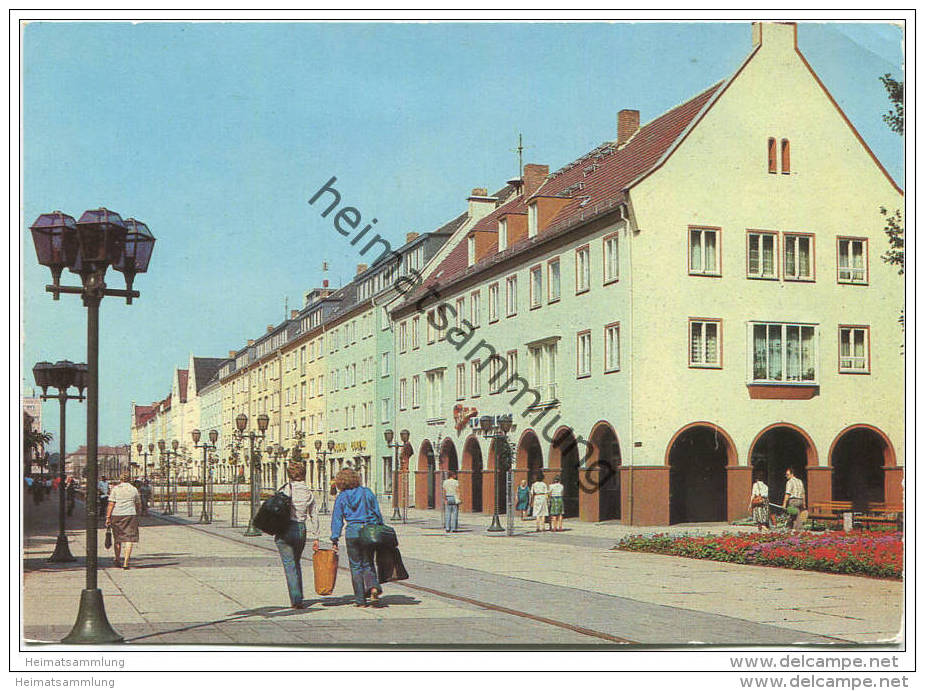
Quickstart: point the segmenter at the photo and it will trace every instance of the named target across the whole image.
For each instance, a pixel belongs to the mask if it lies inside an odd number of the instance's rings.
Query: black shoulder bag
[[[253,519],[253,525],[264,533],[275,536],[284,532],[287,528],[291,519],[292,507],[292,498],[281,491],[289,484],[291,492],[291,484],[286,482],[274,495],[263,502]]]

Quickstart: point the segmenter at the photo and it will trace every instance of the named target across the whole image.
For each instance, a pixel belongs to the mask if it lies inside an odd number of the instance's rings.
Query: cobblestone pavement
[[[438,512],[411,510],[408,523],[396,525],[410,580],[386,585],[381,608],[354,608],[344,559],[333,596],[312,598],[309,609],[290,610],[281,564],[270,536],[243,537],[244,525],[231,526],[229,505],[217,505],[214,523],[200,527],[182,502],[176,516],[150,515],[142,519],[141,539],[128,572],[112,567],[112,552],[101,549],[99,581],[111,625],[132,645],[220,645],[359,648],[452,646],[462,648],[553,646],[557,648],[667,646],[701,643],[730,646],[895,642],[902,619],[902,583],[615,551],[610,549],[621,535],[644,531],[612,523],[590,524],[569,521],[565,533],[535,534],[518,520],[514,537],[485,531],[491,515],[462,514],[459,534],[444,534]],[[56,535],[55,502],[24,505],[23,634],[28,642],[54,642],[66,635],[75,620],[80,590],[84,587],[84,532],[79,529],[68,530],[71,551],[79,560],[68,564],[47,563]],[[734,529],[716,525],[672,527],[682,531]],[[309,553],[303,558],[307,591],[312,591]],[[81,504],[70,523],[83,522]]]

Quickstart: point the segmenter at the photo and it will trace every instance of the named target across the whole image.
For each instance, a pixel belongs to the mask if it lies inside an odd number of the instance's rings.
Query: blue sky
[[[168,395],[173,369],[185,367],[190,354],[220,358],[284,319],[286,306],[300,308],[304,292],[320,283],[322,260],[332,267],[327,276],[335,286],[351,278],[361,257],[306,201],[334,174],[344,201],[379,221],[376,230],[400,246],[407,231],[428,231],[460,213],[473,186],[496,189],[517,172],[516,135],[523,132],[526,162],[547,163],[554,170],[615,135],[617,110],[635,107],[645,122],[733,73],[752,47],[748,23],[397,24],[169,23],[34,23],[22,31],[22,385],[32,387],[31,365],[40,360],[86,360],[86,312],[76,295],[55,302],[44,290],[50,274],[37,264],[28,228],[40,213],[59,209],[75,216],[101,205],[147,222],[157,240],[149,272],[135,280],[142,297],[131,306],[109,297],[101,307],[100,372],[100,443],[128,442],[132,400],[144,405]],[[902,140],[880,120],[889,105],[878,75],[902,75],[902,31],[887,24],[805,24],[799,27],[800,48],[852,122],[899,184],[904,185]],[[86,441],[83,404],[69,404],[68,450]],[[45,429],[57,435],[57,403],[44,406]],[[109,285],[122,288],[122,276],[110,271]]]

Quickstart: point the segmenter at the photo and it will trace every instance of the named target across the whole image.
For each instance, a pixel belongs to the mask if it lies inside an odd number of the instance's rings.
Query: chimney
[[[618,146],[624,144],[639,128],[640,118],[640,114],[638,110],[624,109],[619,111],[618,116],[618,127],[617,142]]]
[[[299,310],[290,310],[290,319],[294,319],[297,318],[299,312],[297,311]]]
[[[473,188],[471,193],[467,200],[468,202],[468,213],[470,220],[474,223],[487,215],[494,210],[497,200],[495,197],[489,197],[486,188]]]
[[[248,339],[247,344],[249,346],[255,345],[253,344],[255,343],[254,339]]]
[[[752,26],[753,47],[760,44],[764,48],[781,49],[791,51],[797,47],[796,23],[790,22],[754,22]]]
[[[230,349],[228,357],[231,359],[232,359],[237,356],[235,355],[237,354],[236,351]]]
[[[546,179],[549,173],[549,166],[537,164],[524,164],[523,181],[524,186],[523,195],[526,198],[532,196],[543,183]]]
[[[328,288],[329,286],[329,281],[328,279],[324,279],[322,283],[322,287],[324,288]]]
[[[409,232],[407,233],[406,234],[406,244],[411,242],[419,237],[419,233],[415,232]]]
[[[267,326],[267,333],[269,333],[273,331],[275,327],[272,324]]]
[[[364,263],[358,263],[357,265],[356,274],[358,275],[362,273],[368,269],[368,265]]]

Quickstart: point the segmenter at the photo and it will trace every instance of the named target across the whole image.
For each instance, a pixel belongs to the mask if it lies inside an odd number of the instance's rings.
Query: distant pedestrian
[[[805,504],[805,489],[802,481],[794,475],[792,468],[788,467],[785,472],[786,482],[783,505],[787,511],[787,527],[793,532],[802,531],[803,516],[802,514]]]
[[[344,468],[337,473],[334,482],[339,492],[335,501],[331,521],[331,541],[336,552],[341,532],[345,532],[347,550],[356,607],[368,607],[367,596],[376,604],[382,591],[373,560],[374,556],[373,548],[362,543],[358,538],[364,525],[384,523],[376,497],[369,489],[361,486],[359,474],[349,468]]]
[[[318,551],[320,530],[314,495],[305,483],[305,464],[301,461],[289,461],[287,468],[287,473],[290,481],[282,489],[283,493],[291,497],[292,503],[290,521],[285,531],[275,537],[275,543],[279,552],[284,569],[291,605],[295,609],[304,609],[301,559],[307,538],[308,527],[313,541],[312,546],[313,551]],[[308,518],[310,526],[305,526]]]
[[[750,501],[750,506],[753,518],[760,533],[763,529],[769,530],[770,526],[769,488],[764,481],[766,476],[763,471],[758,471],[755,475],[755,481],[753,484]]]
[[[445,532],[449,533],[458,531],[458,518],[460,499],[459,484],[454,471],[450,471],[446,480],[442,483],[445,500]]]
[[[543,532],[545,529],[545,519],[549,515],[548,502],[549,487],[544,481],[544,474],[541,472],[536,475],[536,480],[531,487],[531,502],[533,515],[536,520],[536,532]]]
[[[525,479],[521,480],[517,492],[517,500],[515,508],[521,512],[521,519],[526,520],[528,509],[529,511],[530,499],[530,490]]]
[[[141,499],[138,491],[131,483],[131,477],[129,472],[123,472],[120,477],[120,482],[109,493],[105,526],[111,527],[113,535],[114,565],[119,566],[121,555],[122,545],[125,544],[125,556],[121,568],[128,570],[130,557],[134,546],[139,540],[138,514],[141,510]]]
[[[73,477],[68,477],[65,485],[65,489],[67,510],[67,515],[71,517],[75,505],[77,485]]]
[[[141,482],[141,486],[139,491],[142,503],[142,515],[147,515],[151,497],[152,491],[149,481],[145,479]]]
[[[98,502],[98,511],[101,516],[105,514],[107,505],[109,500],[110,486],[106,476],[104,474],[99,481],[97,486]]]
[[[550,524],[551,530],[555,532],[563,530],[562,525],[564,513],[564,487],[560,481],[560,476],[555,476],[554,481],[549,487],[549,504]]]

